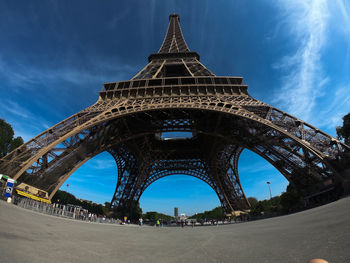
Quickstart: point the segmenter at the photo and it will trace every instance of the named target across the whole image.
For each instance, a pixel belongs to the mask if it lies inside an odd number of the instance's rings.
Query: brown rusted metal
[[[132,200],[137,201],[148,186],[160,178],[173,174],[184,174],[197,177],[212,187],[226,212],[250,207],[239,180],[238,165],[239,156],[243,149],[249,149],[266,159],[290,181],[308,193],[318,192],[330,181],[335,185],[345,184],[344,171],[350,167],[348,156],[350,148],[336,139],[303,121],[250,96],[242,78],[217,76],[199,62],[199,54],[190,51],[183,37],[179,23],[179,16],[175,14],[169,16],[170,21],[166,36],[158,53],[149,55],[149,63],[129,81],[106,83],[96,103],[50,128],[15,150],[0,160],[0,172],[31,185],[49,192],[51,198],[63,183],[75,170],[92,157],[106,150],[115,158],[118,169],[118,179],[115,193],[111,204],[116,207],[125,205]],[[192,132],[192,138],[163,140],[161,135],[167,132],[185,132]]]

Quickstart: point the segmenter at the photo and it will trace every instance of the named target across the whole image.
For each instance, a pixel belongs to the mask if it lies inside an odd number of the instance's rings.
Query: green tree
[[[299,192],[296,189],[292,184],[289,184],[287,188],[287,191],[281,195],[281,205],[284,212],[293,212],[299,210],[303,208],[303,199]]]
[[[254,215],[261,215],[264,211],[264,207],[262,202],[260,201],[251,208],[251,214]]]
[[[111,204],[110,202],[105,202],[103,208],[103,213],[106,215],[108,215],[112,213]]]
[[[14,138],[14,133],[13,129],[10,124],[9,124],[2,119],[0,119],[0,158],[4,157],[6,155],[10,152],[18,147],[23,144],[23,138],[19,137]]]
[[[258,202],[257,198],[253,197],[248,197],[247,199],[251,206],[251,208],[255,207],[258,203]]]
[[[175,219],[171,216],[164,214],[153,211],[149,212],[148,212],[142,216],[144,219],[148,219],[152,221],[153,221],[160,219],[167,220],[171,220]]]
[[[66,205],[67,204],[77,205],[81,206],[81,202],[72,194],[65,191],[58,190],[52,198],[51,202],[52,201],[54,203],[58,203]]]
[[[118,208],[113,209],[113,213],[114,217],[121,219],[123,219],[125,216],[133,222],[136,222],[142,215],[142,210],[139,205],[139,202],[134,200],[125,200],[124,204],[117,207]]]
[[[221,206],[219,206],[209,211],[205,211],[202,213],[198,213],[188,218],[191,218],[189,219],[206,220],[220,220],[224,219],[224,215],[223,210]]]
[[[52,200],[53,203],[57,203],[67,205],[65,204],[70,204],[80,206],[85,209],[86,209],[90,212],[94,213],[98,215],[105,215],[110,216],[110,212],[111,208],[110,207],[110,203],[106,202],[105,205],[108,205],[108,207],[98,204],[86,200],[82,201],[78,199],[72,194],[65,191],[58,190],[53,197]]]
[[[346,144],[350,145],[350,113],[349,113],[343,117],[343,125],[341,128],[340,126],[336,128],[337,136],[339,140],[344,140],[345,144]]]
[[[260,215],[263,213],[275,214],[279,214],[282,210],[281,199],[279,196],[276,196],[272,198],[267,200],[258,201],[253,205],[251,207],[251,214],[254,215]]]

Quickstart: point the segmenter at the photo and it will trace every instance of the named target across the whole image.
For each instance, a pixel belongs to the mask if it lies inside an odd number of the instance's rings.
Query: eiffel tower
[[[166,35],[158,52],[149,56],[147,65],[130,80],[105,84],[96,103],[53,126],[10,153],[0,160],[0,172],[27,184],[48,192],[50,200],[68,177],[87,161],[102,152],[107,151],[114,157],[118,170],[118,178],[111,205],[116,208],[127,206],[139,199],[147,187],[157,180],[168,175],[181,174],[197,177],[207,183],[216,193],[225,212],[250,208],[239,179],[238,162],[241,153],[245,148],[255,152],[274,166],[288,181],[292,183],[305,195],[316,193],[329,186],[337,188],[349,189],[349,157],[350,147],[320,130],[293,116],[250,96],[242,77],[217,76],[202,64],[198,53],[190,51],[182,35],[179,15],[171,13]]]

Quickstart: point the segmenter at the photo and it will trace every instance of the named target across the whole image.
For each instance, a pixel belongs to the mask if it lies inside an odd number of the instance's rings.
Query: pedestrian
[[[141,217],[139,220],[139,226],[142,226],[143,220]]]
[[[184,225],[184,221],[185,220],[181,219],[181,226],[183,229]]]
[[[159,219],[157,219],[156,224],[157,228],[158,227],[160,226],[160,222]]]

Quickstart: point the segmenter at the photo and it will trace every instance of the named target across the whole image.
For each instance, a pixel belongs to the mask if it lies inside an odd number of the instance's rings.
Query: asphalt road
[[[332,263],[350,263],[350,198],[345,198],[331,204],[291,215],[245,223],[220,226],[185,228],[165,227],[163,228],[113,225],[81,222],[44,215],[29,211],[0,201],[0,262],[121,262],[125,263],[148,262],[240,262],[244,263],[281,262],[305,263],[312,258],[323,258]]]

